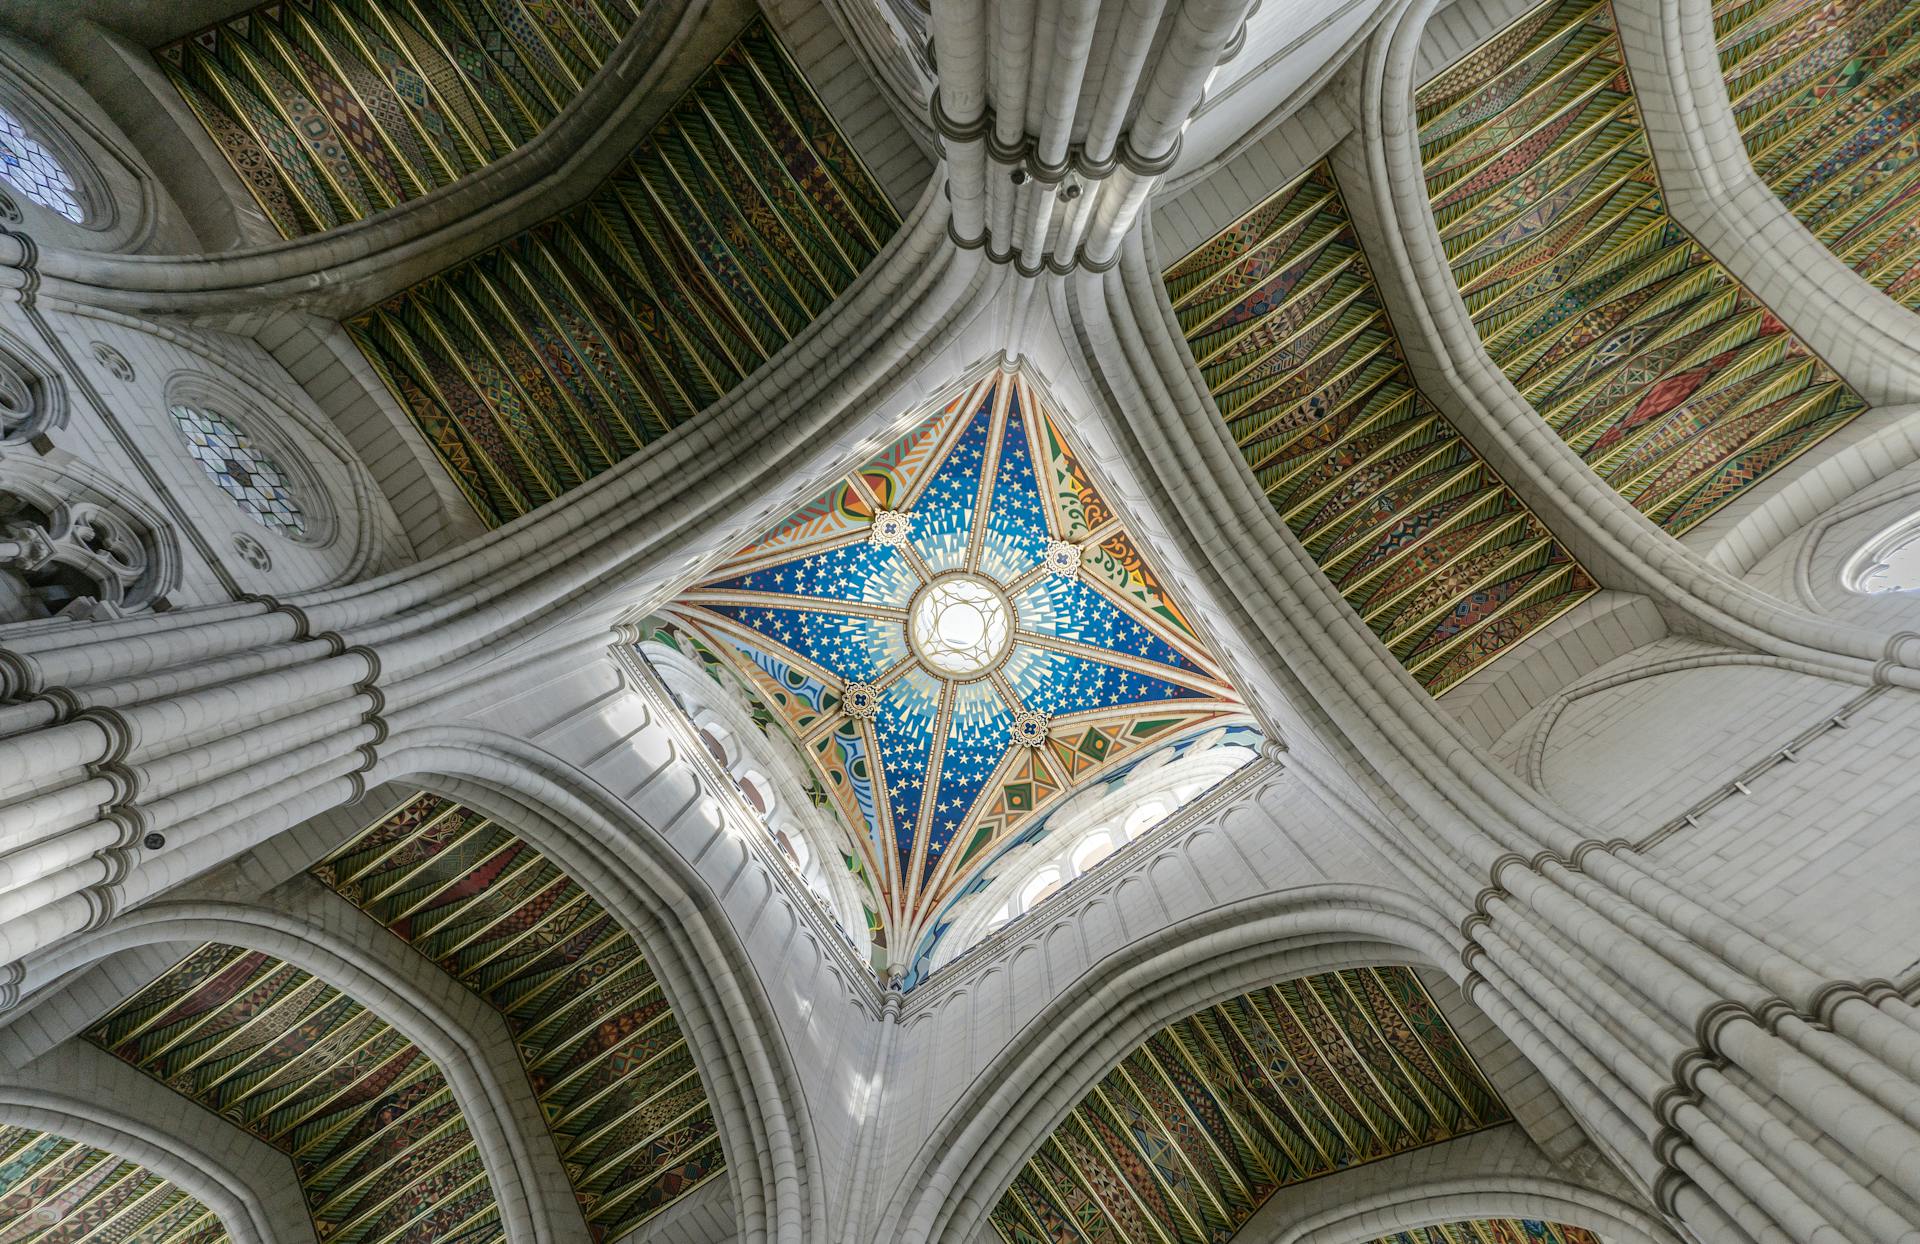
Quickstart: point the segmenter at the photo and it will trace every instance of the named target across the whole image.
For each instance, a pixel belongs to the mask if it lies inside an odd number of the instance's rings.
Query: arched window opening
[[[1063,884],[1063,877],[1057,868],[1046,868],[1035,874],[1021,890],[1019,904],[1022,911],[1029,911],[1059,890]]]
[[[723,727],[709,725],[701,727],[698,731],[698,736],[703,746],[713,760],[724,769],[732,763],[724,740],[728,734]]]
[[[1920,587],[1920,516],[1914,516],[1875,537],[1854,556],[1852,572],[1848,575],[1848,585],[1853,591],[1865,594],[1881,594],[1910,591]]]
[[[0,479],[0,623],[32,621],[57,617],[80,621],[116,617],[156,604],[170,579],[169,561],[156,530],[120,507],[84,495],[86,490],[70,487],[65,497],[51,488]]]
[[[232,498],[235,504],[263,527],[296,536],[306,533],[305,512],[294,496],[286,473],[277,461],[255,446],[247,433],[222,414],[202,407],[175,403],[169,410],[192,457],[200,464],[212,481]]]
[[[1139,836],[1167,817],[1168,813],[1167,805],[1159,799],[1144,801],[1128,815],[1124,824],[1126,835],[1130,840]]]
[[[1116,846],[1113,835],[1104,828],[1090,834],[1075,848],[1071,858],[1075,875],[1083,874],[1112,854]]]
[[[33,138],[12,111],[0,105],[0,179],[34,203],[75,223],[84,223],[88,216],[79,189],[67,168],[45,145]]]

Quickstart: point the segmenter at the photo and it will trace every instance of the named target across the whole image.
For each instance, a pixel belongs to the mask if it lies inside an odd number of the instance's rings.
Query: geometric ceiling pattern
[[[140,1166],[93,1147],[28,1128],[0,1125],[0,1240],[7,1244],[226,1244],[228,1237],[223,1224],[209,1208],[176,1186]]]
[[[1131,1052],[1082,1099],[1028,1161],[992,1211],[991,1220],[1005,1244],[1084,1244],[1119,1239],[1142,1244],[1222,1244],[1272,1195],[1288,1185],[1507,1122],[1510,1116],[1411,970],[1387,966],[1330,972],[1258,989],[1171,1024]],[[1513,1241],[1588,1244],[1583,1237],[1521,1234]]]
[[[382,1244],[397,1238],[455,1240],[466,1244],[505,1239],[493,1192],[472,1135],[440,1070],[414,1043],[355,1000],[272,955],[211,942],[193,952],[87,1030],[93,1043],[282,1152],[291,1160],[317,1235],[324,1244]]]
[[[839,480],[666,609],[667,617],[728,663],[776,714],[819,777],[860,852],[854,868],[872,887],[880,940],[899,970],[936,908],[1023,826],[1142,752],[1247,713],[1190,620],[1113,511],[1034,385],[1022,374],[996,371],[966,387],[850,476]]]
[[[1376,1240],[1372,1244],[1601,1244],[1598,1237],[1585,1229],[1536,1220],[1504,1219],[1448,1223],[1399,1233]]]
[[[160,64],[261,208],[286,238],[325,230],[427,194],[511,152],[545,127],[579,92],[636,21],[635,0],[553,3],[546,0],[285,0],[260,6],[155,50]]]
[[[1277,512],[1379,639],[1425,688],[1437,695],[1598,589],[1596,584],[1435,407],[1416,389],[1328,164],[1322,161],[1165,271],[1165,283],[1189,347],[1232,437]]]
[[[1819,239],[1870,282],[1909,307],[1920,311],[1920,7],[1907,0],[1850,0],[1816,5],[1803,0],[1719,0],[1715,7],[1715,31],[1735,117],[1756,172]]]
[[[595,899],[526,842],[474,810],[425,792],[411,797],[313,870],[313,875],[495,1007],[509,1026],[562,1163],[594,1240],[622,1235],[725,1169],[717,1126],[684,1035],[637,943]]]
[[[1682,533],[1865,409],[1861,398],[1667,214],[1607,0],[1549,0],[1420,89],[1416,96],[1427,185],[1447,258],[1485,350],[1554,431],[1614,490],[1670,533]]]
[[[898,216],[762,19],[753,20],[616,170],[583,202],[346,320],[347,328],[485,522],[497,526],[559,496],[690,419],[732,389],[834,303],[898,228]]]

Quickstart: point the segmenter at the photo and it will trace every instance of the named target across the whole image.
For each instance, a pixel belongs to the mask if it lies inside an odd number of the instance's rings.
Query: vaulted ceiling
[[[464,1116],[439,1067],[405,1035],[349,995],[270,954],[210,943],[195,951],[91,1027],[85,1035],[96,1045],[288,1155],[319,1237],[331,1244],[379,1244],[431,1235],[473,1243],[504,1238],[492,1186]]]
[[[1277,512],[1380,639],[1421,685],[1437,695],[1596,590],[1596,584],[1413,383],[1329,164],[1324,160],[1165,271],[1165,283],[1186,339],[1232,437]]]
[[[226,1244],[229,1237],[218,1217],[203,1203],[152,1171],[102,1150],[33,1128],[0,1125],[0,1242],[20,1244]]]
[[[592,1238],[622,1236],[726,1170],[717,1125],[690,1048],[658,981],[631,935],[577,882],[508,828],[445,797],[422,792],[403,802],[311,870],[314,877],[496,1009],[505,1022]],[[464,1243],[502,1238],[499,1215],[480,1153],[444,1074],[406,1035],[349,995],[270,954],[213,943],[192,953],[88,1029],[87,1039],[288,1155],[320,1239],[331,1244],[375,1244],[428,1237]]]
[[[1396,967],[1325,973],[1253,991],[1171,1024],[1132,1051],[1080,1101],[1022,1169],[990,1217],[1005,1244],[1123,1240],[1152,1244],[1214,1244],[1229,1239],[1278,1189],[1505,1122],[1511,1117],[1412,971]]]
[[[695,415],[735,386],[834,302],[895,232],[898,216],[763,21],[754,20],[628,158],[586,201],[349,319],[348,328],[486,522],[501,523],[557,497]]]
[[[1378,1239],[1372,1244],[1600,1244],[1599,1238],[1590,1231],[1557,1223],[1526,1219],[1500,1219],[1451,1222],[1398,1233]]]
[[[1445,251],[1484,347],[1542,417],[1615,490],[1668,531],[1682,533],[1862,411],[1867,405],[1668,214],[1607,0],[1550,0],[1420,89],[1417,98],[1427,182]]]
[[[1903,0],[1846,0],[1830,5],[1796,0],[1720,0],[1715,6],[1715,30],[1735,117],[1757,173],[1819,239],[1869,281],[1909,307],[1920,310],[1920,75],[1920,8]]]
[[[595,1239],[620,1236],[725,1169],[717,1126],[685,1036],[639,947],[622,926],[570,876],[506,827],[443,797],[425,793],[414,796],[313,869],[313,875],[494,1006],[506,1020],[566,1172]]]
[[[575,4],[490,0],[275,0],[155,49],[161,65],[267,216],[288,237],[327,229],[420,197],[504,156],[536,134],[574,98],[635,24],[638,6],[627,0]]]
[[[1074,450],[1058,414],[1025,374],[995,371],[957,391],[885,450],[808,502],[670,607],[665,616],[694,635],[774,708],[851,829],[884,946],[911,950],[935,913],[1020,828],[1141,753],[1246,713],[1219,663]]]

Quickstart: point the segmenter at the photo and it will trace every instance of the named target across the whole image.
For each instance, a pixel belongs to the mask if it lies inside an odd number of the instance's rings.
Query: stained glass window
[[[306,530],[303,511],[293,497],[285,472],[272,458],[253,446],[247,434],[219,413],[192,406],[175,404],[169,410],[191,453],[217,485],[261,525],[300,534]]]
[[[86,216],[73,178],[57,158],[44,146],[29,136],[24,127],[10,111],[0,106],[0,176],[30,200],[77,223],[83,222]]]

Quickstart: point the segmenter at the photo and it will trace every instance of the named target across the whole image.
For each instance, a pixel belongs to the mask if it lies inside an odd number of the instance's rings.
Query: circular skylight
[[[958,575],[937,580],[926,587],[912,604],[909,617],[908,635],[919,658],[936,673],[951,678],[972,678],[991,668],[1005,652],[1012,634],[1011,611],[1004,597],[990,581],[973,575]]]

